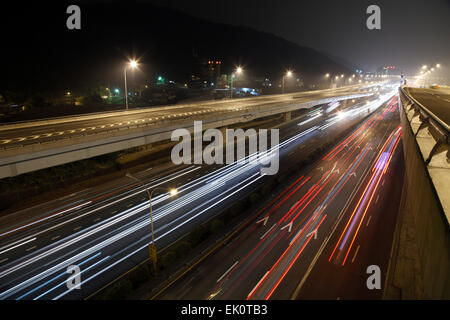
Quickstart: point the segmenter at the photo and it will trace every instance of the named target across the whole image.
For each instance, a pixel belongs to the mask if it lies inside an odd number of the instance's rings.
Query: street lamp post
[[[242,73],[242,69],[241,67],[237,67],[235,71],[231,74],[230,87],[230,99],[234,98],[233,97],[233,80],[236,74],[238,74]]]
[[[145,185],[143,181],[138,178],[135,177],[129,173],[127,173],[126,176],[136,181],[144,187],[146,191],[149,198],[150,213],[151,235],[151,242],[149,246],[149,254],[150,258],[153,262],[154,270],[156,274],[157,269],[156,265],[157,259],[157,254],[156,247],[154,243],[154,227],[153,222],[152,203],[152,199],[153,193],[157,190],[162,190],[169,193],[171,197],[172,196],[176,195],[178,193],[177,189],[173,188],[169,189],[162,187],[157,187],[153,188],[150,192],[149,190]]]
[[[292,71],[287,71],[285,75],[283,75],[282,80],[282,94],[284,94],[285,80],[285,76],[289,76],[288,77],[292,76]]]
[[[137,67],[137,61],[133,60],[132,60],[125,66],[124,71],[124,82],[125,96],[126,108],[128,111],[128,98],[127,87],[127,83],[126,72],[128,67],[135,68]]]

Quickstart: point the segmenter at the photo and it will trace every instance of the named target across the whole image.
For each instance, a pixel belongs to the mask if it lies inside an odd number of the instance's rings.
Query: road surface
[[[333,149],[320,161],[292,179],[289,186],[264,209],[254,223],[211,257],[206,259],[190,273],[165,291],[157,298],[164,299],[299,299],[311,298],[320,299],[377,298],[381,297],[381,290],[368,291],[366,284],[366,267],[375,264],[381,268],[382,274],[386,273],[400,195],[402,174],[400,141],[401,137],[397,98],[394,98]]]
[[[90,189],[25,210],[2,220],[4,224],[0,228],[0,299],[76,299],[83,298],[146,258],[148,254],[147,246],[150,241],[149,214],[149,204],[145,190],[134,182],[124,177],[108,185]],[[171,243],[200,223],[213,217],[238,199],[250,193],[264,182],[265,177],[260,173],[260,165],[256,160],[257,154],[248,155],[247,160],[225,165],[197,166],[192,165],[180,167],[170,166],[143,171],[139,175],[149,189],[157,186],[178,187],[179,193],[174,198],[166,194],[155,195],[153,202],[156,246],[160,249]],[[375,96],[350,103],[349,107],[341,112],[326,112],[324,108],[314,109],[297,121],[293,121],[280,128],[280,144],[270,152],[279,149],[281,161],[294,161],[298,154],[315,148],[318,140],[332,137],[367,116],[368,110],[374,111],[397,92],[390,90],[379,97]],[[67,267],[74,264],[81,268],[81,291],[66,288]],[[31,213],[33,218],[23,219]]]

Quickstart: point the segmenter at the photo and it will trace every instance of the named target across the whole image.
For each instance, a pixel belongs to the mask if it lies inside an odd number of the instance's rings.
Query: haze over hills
[[[245,27],[221,24],[195,18],[181,12],[140,2],[124,4],[120,3],[82,3],[80,5],[82,16],[82,30],[67,30],[66,25],[66,13],[67,3],[48,5],[44,11],[38,3],[30,4],[25,10],[16,4],[3,11],[0,24],[2,32],[2,42],[8,50],[4,50],[0,90],[53,93],[74,88],[83,89],[102,84],[121,84],[123,76],[123,67],[128,58],[135,57],[140,59],[140,70],[131,76],[135,80],[150,80],[160,74],[171,80],[186,81],[192,73],[196,57],[222,60],[222,73],[230,73],[235,65],[243,65],[248,75],[266,77],[280,77],[283,72],[289,68],[296,72],[307,82],[328,72],[335,73],[351,73],[350,69],[329,57],[311,48],[300,46],[277,36]]]

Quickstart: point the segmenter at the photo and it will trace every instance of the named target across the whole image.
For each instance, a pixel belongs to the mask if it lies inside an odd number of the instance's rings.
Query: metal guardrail
[[[427,108],[420,103],[415,99],[406,91],[404,87],[400,87],[400,94],[402,99],[407,101],[408,105],[405,105],[405,111],[407,112],[413,108],[415,112],[419,114],[419,117],[421,122],[415,134],[416,138],[418,134],[425,126],[430,126],[433,130],[439,137],[435,138],[436,142],[429,154],[425,162],[428,165],[435,153],[439,146],[443,144],[449,144],[450,129],[449,125],[448,125]]]
[[[424,121],[430,121],[434,128],[440,131],[444,134],[446,135],[447,139],[448,139],[450,131],[450,126],[443,121],[427,108],[420,103],[409,94],[404,88],[405,87],[400,87],[400,91],[403,95],[413,106],[416,110],[420,112],[423,117],[423,119],[429,119]]]

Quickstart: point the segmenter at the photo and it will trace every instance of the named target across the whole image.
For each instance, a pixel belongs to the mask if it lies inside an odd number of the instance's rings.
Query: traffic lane
[[[286,127],[281,127],[282,136],[284,132],[285,137],[286,136],[292,135],[293,130],[300,130],[300,128],[295,126],[293,127],[292,125],[285,128]],[[97,217],[93,219],[95,223],[99,218],[101,219],[105,217]],[[80,228],[80,225],[77,225],[72,227],[78,229]],[[86,207],[86,209],[92,210],[92,206],[90,205],[91,206]],[[83,227],[85,226],[83,222],[81,222],[81,227]],[[79,224],[80,221],[76,221],[75,224]],[[322,122],[326,120],[327,117],[324,117],[326,118],[322,120]],[[60,222],[58,221],[63,219],[64,218],[60,218],[57,222]],[[141,200],[143,201],[146,199],[142,198]],[[49,237],[52,239],[56,236],[52,236],[54,237]],[[302,145],[305,146],[305,145],[306,144]],[[77,214],[79,214],[78,211]],[[79,213],[82,214],[82,213],[83,212]],[[70,226],[67,227],[70,228]],[[86,201],[88,200],[87,198]],[[64,219],[66,218],[65,216]],[[85,218],[88,219],[90,218]]]
[[[14,236],[14,233],[7,233],[12,229],[22,227],[29,224],[31,227],[19,229],[23,233],[37,227],[42,228],[41,223],[47,222],[47,218],[53,214],[63,211],[63,218],[75,213],[67,210],[80,204],[91,201],[87,206],[79,209],[88,209],[95,206],[104,199],[105,195],[109,197],[118,196],[115,194],[127,190],[133,185],[136,190],[138,186],[136,182],[127,177],[123,176],[122,178],[115,179],[106,183],[87,188],[51,201],[42,203],[7,215],[1,218],[1,227],[0,231],[1,245]],[[176,166],[170,162],[153,168],[149,168],[134,174],[144,180],[149,182],[153,179],[160,179],[165,175],[169,175],[179,171],[183,171],[188,165]],[[38,226],[34,223],[42,219]],[[51,219],[50,223],[54,223]]]
[[[66,256],[65,252],[70,249],[64,244],[69,241],[76,241],[73,239],[80,239],[71,244],[74,246],[79,245],[78,250],[80,250],[85,246],[83,246],[77,242],[82,240],[87,241],[94,237],[93,241],[98,240],[102,240],[102,233],[99,231],[107,232],[109,228],[114,230],[112,231],[120,231],[123,227],[140,221],[135,219],[134,214],[126,219],[122,217],[116,218],[114,224],[110,222],[108,228],[101,226],[97,227],[97,235],[93,234],[91,229],[89,237],[84,237],[82,230],[65,239],[61,239],[47,248],[43,248],[42,250],[38,250],[32,255],[27,255],[26,257],[19,259],[12,264],[9,264],[7,267],[11,268],[20,263],[24,261],[28,261],[43,250],[46,251],[53,250],[53,255],[57,256],[51,261],[55,262],[61,259]],[[139,210],[136,213],[137,216],[142,215],[144,219],[148,219],[148,210]],[[33,267],[27,264],[27,268],[20,269],[21,273],[19,274],[23,277],[23,273],[30,274],[25,271]],[[54,251],[54,247],[57,245],[64,248],[57,250],[59,251]],[[115,226],[119,221],[124,224],[118,228]],[[20,270],[15,270],[17,274]],[[8,275],[11,277],[15,273]],[[6,281],[5,278],[1,281]],[[37,271],[33,269],[34,273]],[[38,263],[39,259],[35,262]],[[115,234],[111,234],[112,237]],[[113,219],[111,217],[109,220]],[[49,256],[45,257],[48,258]]]
[[[242,246],[237,247],[237,252],[230,252],[227,250],[228,254],[219,254],[221,258],[216,259],[221,262],[220,266],[215,264],[211,267],[208,268],[208,272],[203,272],[203,275],[207,275],[211,283],[213,283],[214,279],[218,279],[221,272],[226,272],[222,269],[228,268],[228,265],[233,265],[236,261],[240,261],[239,257],[245,256],[246,253],[251,250],[251,245],[257,243],[262,235],[258,233],[267,232],[273,222],[272,217],[268,220],[266,227],[259,227],[262,228],[261,232],[256,232],[251,236],[254,238],[250,245],[246,247]],[[246,297],[246,296],[251,290],[250,286],[255,284],[261,272],[266,272],[262,269],[259,273],[252,270],[253,271],[247,275],[254,278],[252,279],[247,279],[238,290],[241,291],[234,294],[229,298],[237,298],[241,299]],[[203,285],[199,287],[197,285],[191,289],[193,293],[182,292],[188,298],[193,298],[197,299],[201,298],[205,298],[204,293],[201,288],[210,287],[207,285]],[[311,184],[306,185],[304,190],[309,190],[312,186],[323,174],[321,170],[316,170],[310,183]],[[290,209],[293,204],[292,202],[286,202],[277,213],[278,217],[273,218],[276,221],[283,214]],[[219,287],[219,289],[209,294],[215,297],[220,298],[222,292],[227,291]],[[259,264],[265,265],[269,265],[273,264],[273,260],[268,262]],[[235,279],[229,279],[228,283],[235,283]],[[231,258],[228,258],[224,264],[222,259],[231,256]],[[252,260],[248,263],[254,264],[254,260]],[[333,166],[329,163],[324,166]],[[257,259],[258,254],[255,254]],[[281,246],[283,249],[284,245]],[[183,285],[184,290],[185,285]]]
[[[245,257],[251,250],[253,245],[259,242],[264,234],[271,229],[274,223],[282,217],[283,212],[279,210],[271,213],[265,225],[261,222],[257,223],[255,222],[242,231],[239,235],[213,256],[207,258],[206,262],[201,265],[191,276],[173,287],[173,291],[181,291],[182,295],[174,294],[178,298],[182,298],[187,294],[188,299],[206,299],[210,294],[214,294],[213,289],[217,284],[217,280],[237,261],[242,261],[242,257]],[[305,178],[297,183],[293,189],[302,185],[296,192],[299,193],[310,188],[314,184]],[[256,219],[256,221],[268,214],[269,208]],[[163,299],[171,298],[171,294],[163,295]],[[189,293],[185,291],[185,286],[191,286]],[[181,286],[181,289],[177,289],[176,286]],[[229,282],[232,281],[228,279],[225,280]],[[317,171],[316,176],[320,175]]]
[[[144,220],[147,220],[148,218],[149,217],[145,217]],[[128,226],[124,226],[123,229],[126,229],[127,227]],[[178,235],[175,237],[179,237],[179,233]],[[120,231],[122,230],[118,230],[118,232]],[[148,222],[145,223],[148,224]],[[122,229],[122,228],[123,227],[119,228]],[[159,235],[157,234],[156,234],[157,236]],[[134,232],[133,235],[135,234]],[[132,223],[134,223],[133,221]],[[141,226],[140,228],[142,228]],[[158,230],[157,228],[156,230]],[[186,231],[185,229],[184,231]],[[111,236],[113,236],[112,234]],[[82,249],[84,249],[83,247]],[[148,235],[148,232],[147,233]],[[148,240],[147,241],[148,243]]]
[[[224,263],[227,265],[229,264],[232,265],[234,264],[231,264],[232,260],[238,259],[238,258],[240,255],[239,253],[238,255],[233,257],[233,258],[228,261],[227,260],[228,264]],[[198,295],[194,295],[194,298],[199,298],[199,296]],[[214,295],[215,295],[219,294],[216,292],[211,293]],[[192,297],[190,293],[188,297],[190,298]],[[214,275],[214,276],[211,277],[213,278],[217,276],[218,275]],[[238,298],[242,298],[242,296],[237,296]],[[196,288],[191,289],[194,290],[196,290]],[[184,295],[186,295],[186,292],[184,292]],[[183,289],[185,286],[184,284]],[[209,271],[208,274],[210,274]],[[239,260],[235,260],[237,261]],[[222,269],[221,271],[223,271]],[[207,285],[206,287],[208,287]]]
[[[388,266],[390,253],[401,194],[404,175],[404,162],[402,156],[402,148],[401,144],[392,160],[392,166],[387,172],[384,184],[375,196],[375,205],[369,209],[367,218],[363,224],[363,230],[351,255],[351,260],[343,266],[328,262],[336,240],[336,237],[331,241],[318,260],[314,268],[295,299],[381,299],[383,290],[369,290],[366,283],[368,278],[367,267],[371,265],[379,265],[381,272],[381,286],[383,286]]]
[[[234,250],[226,248],[224,253],[217,253],[218,258],[212,258],[211,265],[206,268],[206,271],[199,269],[197,277],[190,280],[196,286],[191,286],[190,291],[185,291],[189,284],[181,284],[181,290],[182,296],[176,296],[177,298],[198,299],[203,299],[207,297],[222,298],[222,294],[228,291],[229,288],[214,288],[218,279],[237,261],[242,261],[242,257],[244,257],[252,250],[254,245],[260,241],[262,236],[272,227],[273,222],[278,220],[291,208],[293,204],[298,198],[293,199],[293,201],[285,203],[274,215],[270,217],[265,226],[259,225],[256,229],[255,226],[249,227],[254,232],[244,231],[248,236],[245,243],[240,243],[243,239],[240,237],[232,244],[226,245]],[[224,298],[242,299],[246,297],[253,287],[263,275],[266,271],[267,267],[257,270],[253,270],[249,273],[247,269],[249,266],[247,265],[243,272],[247,273],[245,281],[239,281],[239,287],[233,289],[233,294]],[[300,189],[302,191],[309,190],[313,185],[322,175],[321,170],[314,170],[316,171],[309,183]],[[258,265],[269,266],[273,264],[276,255],[267,255],[268,261],[258,262]],[[262,248],[255,253],[253,259],[247,262],[250,266],[254,264],[259,255],[266,248]],[[286,244],[280,242],[277,246],[278,250],[272,248],[270,252],[280,252],[285,248]],[[227,283],[233,285],[239,279],[233,278],[226,278]],[[163,298],[169,298],[173,297],[169,294]]]
[[[24,241],[28,237],[35,237],[39,234],[41,240],[46,237],[52,239],[56,236],[62,237],[61,233],[71,234],[73,229],[78,230],[80,226],[84,228],[97,223],[101,220],[109,217],[113,214],[119,213],[120,209],[126,209],[134,203],[149,201],[146,192],[139,185],[133,182],[131,184],[133,188],[130,189],[127,183],[116,192],[119,194],[102,201],[95,201],[92,198],[85,201],[92,201],[91,205],[86,206],[81,209],[56,218],[50,221],[34,226],[29,230],[17,232],[7,239],[9,241],[2,240],[2,246],[19,241]],[[117,205],[109,205],[110,202],[115,201],[119,203],[126,200],[128,203],[123,207],[117,209]],[[180,184],[185,177],[181,176],[173,181],[173,183]],[[149,180],[157,181],[160,177],[154,177]],[[176,170],[173,174],[181,175]],[[97,198],[102,195],[96,194],[95,197]],[[129,197],[133,194],[137,194],[133,197]],[[131,180],[127,178],[124,182]],[[122,198],[128,196],[127,200]],[[20,246],[17,250],[23,249]],[[184,174],[189,173],[186,170]],[[126,193],[120,194],[121,191]],[[68,221],[73,220],[70,224]],[[111,194],[111,189],[108,193]]]
[[[272,285],[268,285],[265,289],[263,286],[259,290],[263,292],[255,294],[253,298],[260,299],[267,298],[269,295],[271,299],[289,299],[289,291],[295,289],[295,283],[298,282],[298,274],[304,274],[309,263],[314,257],[315,253],[319,250],[321,242],[325,236],[320,236],[316,234],[312,239],[310,234],[308,241],[299,242],[298,248],[293,247],[290,252],[286,250],[288,259],[290,253],[292,257],[296,255],[296,251],[301,252],[299,259],[294,265],[298,263],[302,264],[301,272],[293,272],[291,271],[284,276],[287,278],[282,278],[284,268],[281,260],[280,265],[281,270],[275,268],[272,272],[273,276]],[[350,183],[357,180],[352,177],[340,192],[338,197],[333,199],[333,202],[325,208],[326,217],[324,216],[318,230],[318,234],[325,232],[327,235],[338,217],[337,211],[333,209],[344,207],[345,201],[356,187]],[[360,165],[359,169],[365,169],[366,172],[375,155],[373,151],[373,157],[366,158],[366,163]],[[356,170],[356,176],[362,174]],[[309,208],[309,210],[314,210],[314,205]],[[308,234],[305,234],[305,239],[308,238]],[[288,260],[286,263],[292,263]],[[293,231],[294,235],[297,231]],[[291,282],[292,275],[294,277]],[[327,194],[328,190],[324,192]],[[281,282],[276,282],[281,280]]]
[[[283,126],[282,125],[281,130],[283,136],[283,133],[288,132],[290,133],[285,136],[290,136],[288,135],[292,134],[292,130],[292,126],[288,128],[286,128]],[[299,130],[299,128],[295,128],[295,126],[293,129],[295,130]],[[325,116],[324,117],[325,119]]]
[[[140,242],[145,247],[149,240],[149,231],[141,230],[137,230],[129,237],[133,237],[135,241],[132,245],[133,246],[138,243]],[[103,254],[109,256],[107,257],[112,257],[116,255],[117,251],[117,245],[111,252],[108,247],[101,250]],[[174,240],[169,240],[165,239],[166,241],[165,246],[169,243]],[[109,263],[113,263],[115,261],[111,259],[107,262]],[[84,276],[87,277],[92,272],[90,271]],[[47,282],[47,280],[43,280],[40,282]],[[50,283],[47,286],[55,285]],[[116,257],[114,259],[118,259],[121,257]],[[156,232],[156,236],[158,236],[158,232]],[[179,234],[175,236],[175,237],[179,237]],[[106,275],[106,276],[110,277],[110,274]],[[39,287],[39,283],[35,285]],[[145,252],[147,250],[141,250]],[[124,254],[127,253],[125,250]],[[127,269],[123,270],[121,271],[127,271],[125,270]],[[44,288],[42,290],[46,289],[48,288]],[[185,231],[180,231],[183,232]],[[122,243],[121,246],[123,245]]]

